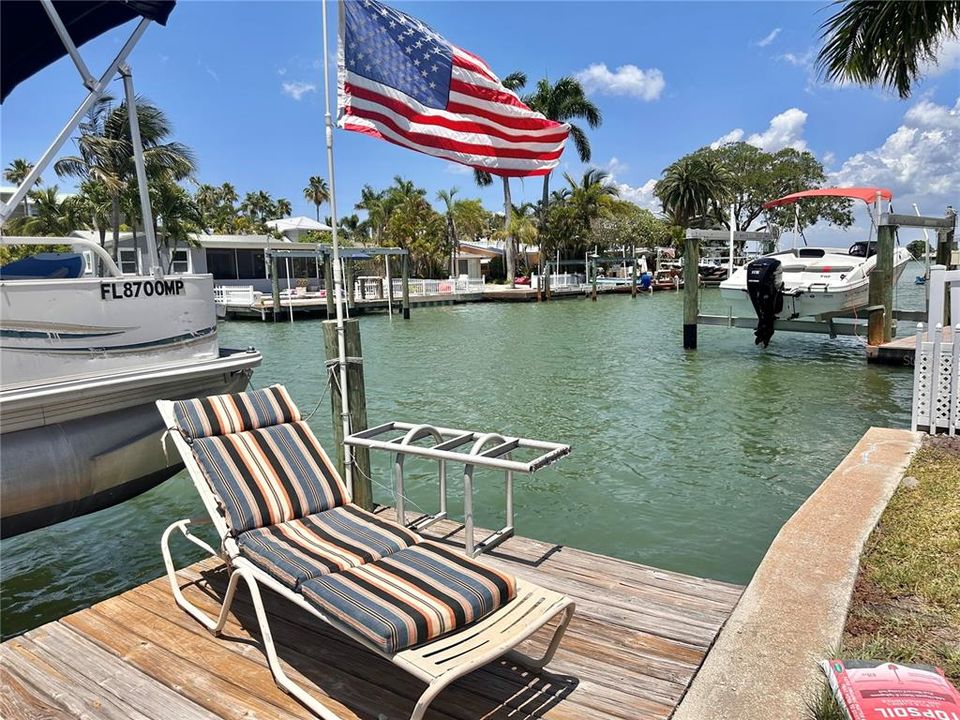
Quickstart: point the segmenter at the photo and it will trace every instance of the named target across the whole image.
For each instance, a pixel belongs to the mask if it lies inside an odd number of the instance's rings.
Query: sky
[[[424,21],[452,43],[483,57],[498,75],[525,70],[532,84],[541,77],[577,76],[603,114],[602,127],[589,131],[593,165],[610,171],[624,198],[658,211],[651,187],[664,168],[684,154],[719,141],[744,140],[771,152],[788,146],[811,151],[826,166],[831,184],[881,185],[893,189],[895,210],[910,213],[915,201],[925,214],[942,215],[946,204],[960,205],[960,40],[943,45],[939,59],[906,102],[877,89],[824,84],[813,69],[820,26],[831,13],[824,2],[395,2],[394,6]],[[320,2],[256,2],[180,0],[166,27],[152,26],[130,58],[137,91],[165,110],[174,124],[175,138],[194,148],[199,158],[198,182],[234,184],[240,193],[262,189],[291,201],[295,214],[315,214],[302,192],[310,175],[327,175],[323,135],[324,118],[321,10]],[[337,130],[334,137],[339,214],[350,214],[364,184],[385,188],[398,173],[428,189],[431,200],[439,189],[459,188],[461,197],[481,197],[490,210],[503,204],[500,188],[476,189],[469,169],[361,135]],[[66,57],[15,88],[0,110],[0,160],[5,168],[13,158],[37,159],[85,95],[73,66]],[[96,75],[127,37],[121,28],[84,45],[81,51]],[[540,179],[513,182],[513,202],[539,200]],[[584,168],[569,145],[557,170],[578,176]],[[336,5],[329,4],[331,56],[335,59]],[[73,181],[56,178],[51,169],[42,178],[69,191]],[[869,224],[861,209],[857,225]],[[63,154],[76,150],[70,140]],[[118,80],[113,95],[123,94]]]

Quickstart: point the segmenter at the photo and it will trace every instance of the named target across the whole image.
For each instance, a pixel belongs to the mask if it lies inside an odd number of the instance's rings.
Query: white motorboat
[[[0,271],[0,536],[11,536],[118,503],[170,477],[182,467],[173,454],[167,458],[160,441],[163,424],[154,401],[243,390],[262,357],[254,350],[230,351],[219,348],[211,275],[164,275],[158,252],[131,72],[124,63],[152,20],[163,24],[175,3],[23,3],[4,10],[4,23],[17,18],[27,33],[4,35],[2,99],[19,83],[61,56],[71,55],[88,92],[84,101],[11,197],[0,205],[0,223],[5,223],[92,105],[106,93],[118,71],[122,75],[150,272],[144,275],[124,275],[99,244],[74,238],[0,236],[0,245],[71,245],[100,258],[102,276],[83,277],[82,254],[49,271],[43,268],[58,256],[16,262]],[[86,40],[139,16],[140,20],[104,73],[97,80],[80,57],[71,32]]]
[[[777,318],[825,317],[854,311],[868,304],[869,275],[876,266],[876,239],[855,242],[846,249],[811,246],[797,247],[768,254],[736,270],[730,278],[720,283],[721,296],[730,307],[733,316],[753,315],[759,311],[750,293],[751,275],[756,276],[762,266],[780,275],[781,281],[775,314]],[[869,204],[880,198],[890,201],[893,194],[888,190],[877,188],[826,188],[795,193],[764,204],[767,208],[795,203],[810,197],[847,197],[859,199]],[[905,248],[895,247],[893,256],[894,282],[898,281],[910,257]]]
[[[106,255],[109,277],[0,280],[0,418],[0,534],[6,537],[115,504],[156,485],[176,473],[181,465],[164,455],[160,441],[162,423],[154,405],[156,399],[239,391],[246,387],[251,372],[262,360],[256,350],[222,351],[218,343],[211,275],[141,276],[123,275]],[[74,239],[60,239],[78,245],[100,246]],[[3,244],[14,244],[21,239],[4,237]]]

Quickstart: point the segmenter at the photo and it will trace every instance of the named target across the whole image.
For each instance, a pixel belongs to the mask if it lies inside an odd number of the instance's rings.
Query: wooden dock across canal
[[[484,557],[485,561],[575,598],[578,610],[551,666],[537,674],[501,660],[459,680],[436,699],[426,717],[436,720],[548,718],[554,720],[669,718],[743,591],[739,586],[678,574],[535,540],[514,536]],[[311,713],[275,685],[261,650],[256,620],[243,582],[223,637],[215,638],[175,605],[165,576],[9,640],[0,647],[0,716],[6,720],[44,718],[166,719],[235,718],[312,718]],[[280,656],[289,674],[345,720],[407,719],[422,688],[414,679],[266,590],[264,598]],[[187,597],[213,615],[226,586],[226,571],[217,559],[189,565],[180,575]],[[462,525],[442,520],[422,534],[462,548]],[[548,626],[528,642],[542,648]]]

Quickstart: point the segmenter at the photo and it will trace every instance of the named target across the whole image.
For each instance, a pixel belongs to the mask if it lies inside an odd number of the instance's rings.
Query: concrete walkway
[[[919,445],[920,435],[906,430],[871,428],[844,460],[781,529],[673,717],[673,720],[739,720],[764,717],[804,718],[805,701],[816,694],[821,675],[816,663],[839,644],[864,544],[901,479],[912,454]]]

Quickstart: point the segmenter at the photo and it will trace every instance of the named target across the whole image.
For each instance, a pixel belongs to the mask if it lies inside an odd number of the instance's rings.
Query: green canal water
[[[681,348],[681,296],[673,292],[641,297],[607,296],[594,303],[580,299],[544,304],[486,304],[415,309],[410,322],[381,315],[361,318],[369,419],[372,425],[394,419],[500,432],[569,443],[574,452],[551,469],[516,478],[516,524],[518,533],[680,572],[741,583],[748,581],[778,529],[871,425],[908,426],[912,376],[908,371],[866,365],[860,339],[779,333],[766,351],[753,346],[751,331],[701,327],[699,351],[686,354]],[[159,537],[173,519],[202,515],[202,506],[183,474],[115,508],[2,542],[0,549],[2,633],[8,637],[161,575]],[[231,322],[221,326],[221,344],[230,347],[256,346],[265,360],[254,376],[254,386],[285,382],[305,413],[322,403],[310,422],[325,443],[331,443],[331,418],[324,386],[321,330],[315,320],[294,323]],[[488,528],[502,525],[503,476],[477,473],[477,523]],[[435,466],[410,460],[406,493],[414,507],[436,508]],[[898,290],[898,307],[918,309],[923,290],[912,285],[915,267],[909,266]],[[376,500],[391,503],[387,457],[373,456]],[[451,508],[455,515],[463,505],[458,478],[451,472]],[[719,292],[706,290],[703,310],[721,312]],[[182,561],[199,557],[183,550]]]

